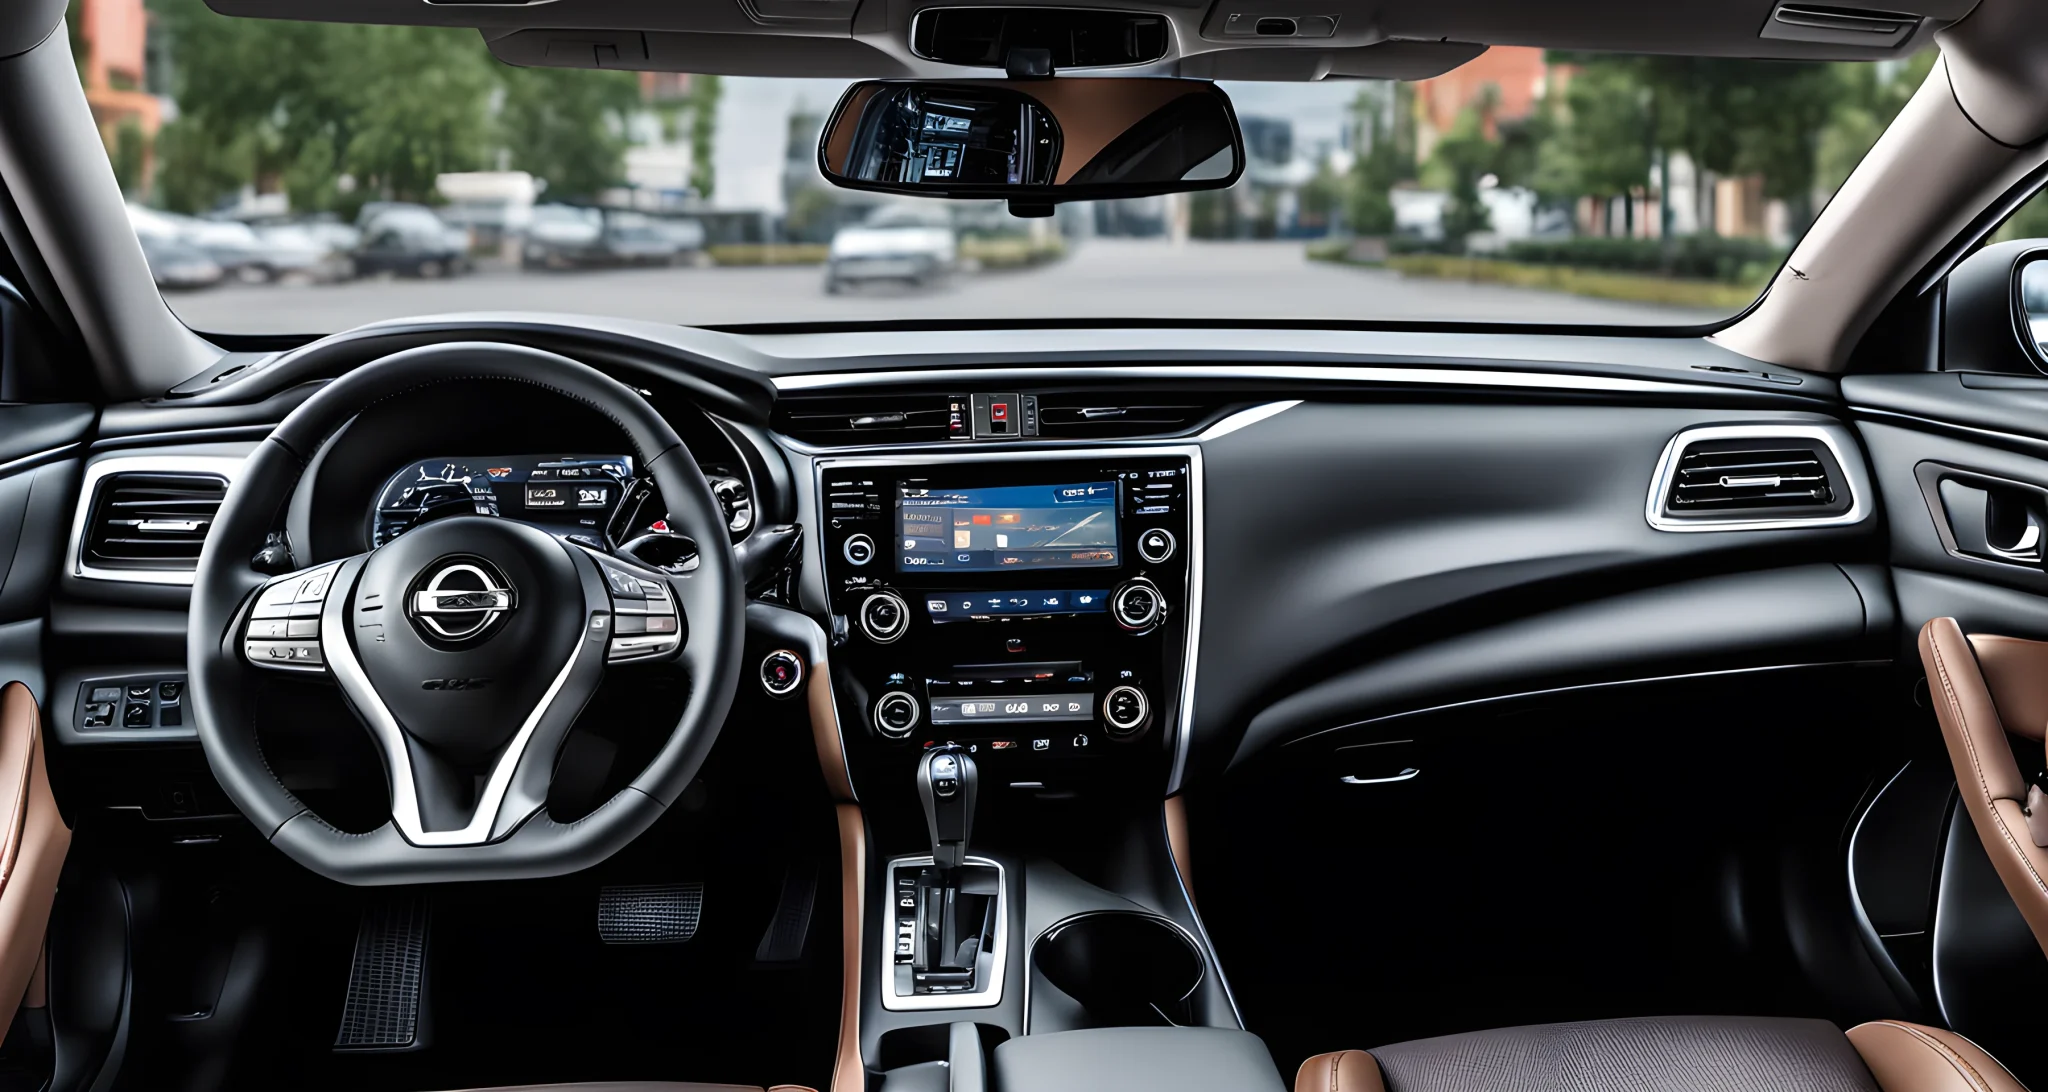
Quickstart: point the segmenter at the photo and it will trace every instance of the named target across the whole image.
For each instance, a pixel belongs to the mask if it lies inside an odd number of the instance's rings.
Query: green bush
[[[1517,263],[1645,273],[1733,284],[1753,283],[1782,263],[1786,252],[1762,239],[1699,235],[1664,240],[1583,236],[1556,239],[1522,240],[1510,243],[1501,257]]]

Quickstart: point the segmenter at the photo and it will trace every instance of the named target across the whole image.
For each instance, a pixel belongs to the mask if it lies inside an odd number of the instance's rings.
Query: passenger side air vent
[[[1788,2],[1778,4],[1760,34],[1763,38],[1883,48],[1901,44],[1919,28],[1921,17],[1909,14],[1886,11]]]
[[[116,473],[101,478],[90,508],[82,560],[94,566],[172,570],[193,568],[229,485],[226,478],[216,475],[173,473]]]
[[[1650,523],[1664,530],[1719,530],[1769,526],[1795,522],[1852,522],[1863,515],[1856,488],[1846,475],[1827,431],[1790,425],[1791,432],[1759,427],[1698,428],[1673,439],[1660,463],[1651,499]]]
[[[1230,402],[1188,396],[1182,392],[1120,392],[1046,394],[1038,396],[1038,435],[1045,438],[1102,439],[1176,435],[1193,430],[1220,415]]]
[[[773,417],[776,430],[794,439],[820,447],[943,441],[949,437],[953,401],[949,396],[908,394],[863,396],[784,396],[777,404]]]

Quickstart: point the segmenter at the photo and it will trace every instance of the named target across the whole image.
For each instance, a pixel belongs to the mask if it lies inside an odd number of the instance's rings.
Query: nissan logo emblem
[[[406,608],[411,621],[423,636],[442,642],[459,644],[479,640],[489,635],[516,607],[516,597],[509,581],[494,566],[481,558],[463,556],[444,558],[429,566],[407,597]]]

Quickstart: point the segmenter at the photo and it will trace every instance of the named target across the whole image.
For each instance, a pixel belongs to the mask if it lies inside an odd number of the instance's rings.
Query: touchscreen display
[[[901,487],[898,499],[898,570],[1007,571],[1026,569],[1107,568],[1119,565],[1117,514],[1118,483],[1114,480],[1072,484],[960,488]]]

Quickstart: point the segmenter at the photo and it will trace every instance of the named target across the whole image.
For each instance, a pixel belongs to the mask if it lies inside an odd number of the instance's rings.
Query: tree
[[[1627,58],[1601,59],[1586,64],[1571,80],[1565,95],[1568,118],[1557,143],[1560,156],[1547,165],[1554,186],[1604,200],[1626,196],[1650,182],[1652,136],[1649,97],[1635,67]]]
[[[1442,220],[1446,241],[1461,248],[1469,235],[1491,229],[1491,218],[1481,198],[1481,181],[1494,172],[1499,161],[1500,145],[1485,134],[1486,117],[1497,100],[1497,94],[1482,93],[1478,103],[1462,111],[1448,132],[1438,140],[1429,161],[1423,168],[1424,179],[1449,193]]]
[[[697,75],[693,77],[690,99],[692,107],[690,137],[692,172],[691,183],[700,198],[709,199],[715,190],[716,168],[714,159],[718,104],[722,96],[722,83],[718,75]]]
[[[429,199],[438,173],[480,167],[491,145],[490,105],[498,81],[495,65],[467,31],[452,28],[402,27],[224,18],[209,11],[201,0],[151,0],[175,37],[180,55],[173,90],[181,113],[160,135],[165,202],[184,211],[202,211],[242,184],[285,189],[299,207],[327,208],[344,200],[335,181],[344,172],[358,181],[354,200],[380,195],[412,200]]]
[[[1818,62],[1757,62],[1734,105],[1741,127],[1737,135],[1736,172],[1762,175],[1765,196],[1786,200],[1794,236],[1802,234],[1813,218],[1820,135],[1842,101],[1844,87],[1830,66]]]
[[[601,190],[618,182],[624,172],[625,118],[640,100],[636,73],[552,68],[512,68],[503,73],[505,92],[497,119],[498,140],[508,153],[508,164],[544,180],[549,197],[595,198]]]
[[[489,102],[497,82],[493,62],[466,31],[427,27],[343,26],[336,29],[355,32],[340,36],[320,77],[332,84],[328,91],[348,109],[349,139],[337,144],[341,167],[368,189],[398,200],[424,201],[432,199],[438,174],[478,169],[486,163],[490,146]]]
[[[1351,231],[1365,235],[1384,235],[1393,232],[1396,223],[1390,193],[1398,183],[1413,176],[1415,170],[1412,84],[1395,83],[1379,94],[1361,89],[1351,105],[1360,150],[1349,172],[1344,200],[1345,219]]]
[[[1297,220],[1301,226],[1321,229],[1326,232],[1336,226],[1333,222],[1345,203],[1346,180],[1325,161],[1318,170],[1300,190]]]

